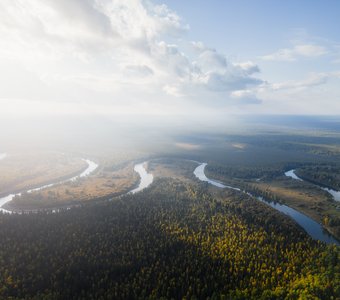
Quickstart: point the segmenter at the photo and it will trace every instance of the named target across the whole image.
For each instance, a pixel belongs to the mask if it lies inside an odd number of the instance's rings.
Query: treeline
[[[312,166],[307,166],[300,168],[296,170],[296,174],[302,178],[306,179],[308,181],[330,188],[340,191],[340,166],[336,165],[316,165]]]
[[[258,166],[241,166],[243,165],[237,166],[225,166],[213,164],[207,164],[206,171],[224,176],[224,177],[240,179],[272,179],[283,175],[285,171],[296,167],[301,164],[295,163],[283,163],[281,164],[270,165]]]
[[[339,149],[340,141],[338,137],[315,136],[291,135],[272,135],[267,135],[232,136],[232,140],[237,142],[244,143],[259,147],[285,150],[290,151],[294,151],[305,152],[310,154],[326,156],[337,156],[339,159]]]
[[[54,214],[45,213],[16,215],[0,215],[0,299],[330,299],[340,297],[339,248],[314,241],[291,220],[252,198],[229,191],[222,191],[220,195],[213,196],[206,192],[205,184],[191,185],[173,180],[158,180],[147,190],[135,195],[129,195],[110,202],[92,204]]]

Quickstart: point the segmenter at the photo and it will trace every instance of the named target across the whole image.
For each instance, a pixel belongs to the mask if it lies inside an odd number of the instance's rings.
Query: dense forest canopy
[[[44,213],[17,215],[0,215],[0,236],[1,240],[0,257],[1,277],[0,298],[5,299],[202,299],[274,299],[302,299],[335,299],[340,296],[339,277],[339,248],[333,245],[327,246],[310,238],[290,219],[249,197],[238,198],[237,194],[226,191],[216,194],[207,193],[205,185],[183,183],[177,180],[159,179],[152,187],[136,195],[129,195],[112,201],[75,208],[56,214]]]

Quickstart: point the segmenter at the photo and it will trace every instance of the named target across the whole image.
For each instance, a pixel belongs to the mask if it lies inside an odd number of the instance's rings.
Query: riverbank
[[[70,177],[56,181],[51,183],[45,184],[39,187],[33,187],[21,192],[13,193],[0,198],[0,211],[7,213],[17,212],[20,208],[21,211],[36,211],[40,208],[31,208],[19,207],[13,204],[13,200],[20,199],[25,196],[34,194],[35,193],[51,187],[69,182],[73,182],[79,179],[87,176],[94,172],[97,169],[98,165],[92,161],[86,159],[82,159],[87,163],[87,167],[80,172],[80,174],[74,174]],[[59,210],[59,207],[55,208]]]
[[[130,185],[125,185],[118,191],[112,192],[101,196],[91,197],[90,201],[92,205],[100,202],[105,201],[131,193],[134,194],[141,191],[149,186],[153,181],[153,175],[147,172],[147,162],[135,164],[134,167],[134,176],[130,176],[132,181]],[[50,203],[42,201],[38,207],[27,200],[27,195],[26,193],[26,198],[22,196],[18,199],[23,198],[24,207],[22,203],[19,207],[17,201],[9,201],[1,207],[8,212],[19,213],[25,213],[43,211],[49,211],[56,212],[63,210],[81,206],[81,205],[90,202],[77,199],[67,203]],[[78,178],[87,176],[97,168],[93,168],[93,162],[88,161],[89,165],[86,172],[84,172],[77,176],[69,179],[68,182],[74,181]],[[45,193],[51,192],[50,188],[46,190],[39,188],[41,189],[34,190],[40,193],[35,193],[36,196]],[[122,170],[115,170],[122,175],[126,169],[131,169],[131,165],[129,164]],[[62,182],[59,188],[63,186]],[[34,195],[34,193],[28,193]]]
[[[304,174],[298,171],[294,170],[291,170],[285,173],[286,176],[290,176],[292,174],[294,174],[294,176],[292,176],[292,178],[308,182],[317,186],[323,190],[329,193],[334,200],[340,202],[340,191],[334,189],[334,187],[330,185],[327,185],[325,184],[312,179],[309,177],[304,176]],[[290,175],[286,175],[286,173],[289,173]]]
[[[28,186],[24,189],[19,189],[9,192],[12,194],[20,194],[26,192],[24,191],[29,191],[42,190],[40,189],[51,187],[56,184],[73,179],[73,180],[88,169],[88,166],[85,165],[85,166],[81,168],[78,170],[66,175],[53,179],[43,182],[39,184],[36,184]],[[10,193],[6,192],[2,192],[1,194],[0,192],[0,199],[7,196]],[[0,208],[1,206],[1,201],[0,203]]]
[[[207,182],[219,188],[226,188],[235,190],[257,198],[259,200],[269,205],[275,209],[289,216],[293,219],[312,237],[319,240],[323,241],[327,243],[334,243],[338,245],[340,244],[336,234],[331,234],[335,237],[332,237],[330,234],[323,231],[324,227],[309,216],[304,214],[300,212],[300,209],[290,206],[285,205],[280,203],[275,203],[266,199],[265,197],[261,197],[252,194],[253,192],[238,188],[238,187],[222,184],[220,178],[216,181],[207,177],[204,172],[207,165],[206,163],[201,163],[194,171],[194,173],[198,179],[202,181]]]
[[[77,157],[70,155],[66,155],[62,153],[49,153],[38,153],[28,153],[27,155],[23,153],[9,153],[0,163],[0,198],[10,194],[15,194],[32,189],[41,187],[53,183],[66,180],[73,177],[77,176],[83,172],[88,168],[87,162],[82,160]]]

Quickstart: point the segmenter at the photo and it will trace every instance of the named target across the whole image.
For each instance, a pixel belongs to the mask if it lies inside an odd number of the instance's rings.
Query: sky
[[[231,115],[246,114],[340,115],[340,2],[335,0],[292,0],[280,1],[258,0],[223,1],[219,0],[57,0],[1,0],[0,8],[0,116],[91,116],[148,117],[167,118],[173,116],[181,118],[225,118]]]

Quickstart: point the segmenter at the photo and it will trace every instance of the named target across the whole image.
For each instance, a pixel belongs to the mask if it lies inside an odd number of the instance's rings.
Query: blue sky
[[[285,1],[271,1],[265,0],[253,1],[249,0],[233,1],[221,1],[217,0],[205,1],[200,0],[172,1],[156,1],[160,3],[165,3],[178,12],[185,22],[189,23],[190,29],[187,33],[187,38],[193,40],[200,40],[206,44],[210,45],[234,59],[245,60],[249,59],[259,62],[260,57],[283,48],[290,48],[295,44],[315,44],[328,47],[340,46],[340,24],[339,20],[340,8],[340,1],[322,1],[308,0],[295,1],[291,0]],[[322,71],[326,72],[339,69],[339,65],[327,63],[333,57],[322,57],[316,60],[298,60],[299,68],[295,64],[285,65],[281,64],[282,70],[285,75],[289,75],[290,70],[294,71],[290,74],[292,78],[305,72]],[[262,61],[262,71],[268,71],[281,66],[273,64],[269,64]],[[280,71],[273,71],[271,75],[281,79]]]
[[[170,115],[224,116],[232,114],[340,114],[340,38],[339,29],[340,1],[315,1],[311,0],[265,1],[141,0],[18,0],[2,0],[0,4],[0,73],[0,114],[36,114],[157,115]]]
[[[339,24],[340,2],[335,0],[327,1],[303,0],[299,1],[289,0],[285,1],[253,0],[228,1],[214,0],[207,1],[199,0],[189,0],[183,1],[169,0],[156,2],[165,3],[179,14],[190,26],[188,37],[193,40],[201,40],[209,45],[213,45],[221,51],[246,58],[255,57],[269,51],[274,51],[278,48],[289,45],[290,40],[297,37],[299,31],[304,32],[308,35],[335,42],[339,40],[340,28]]]

